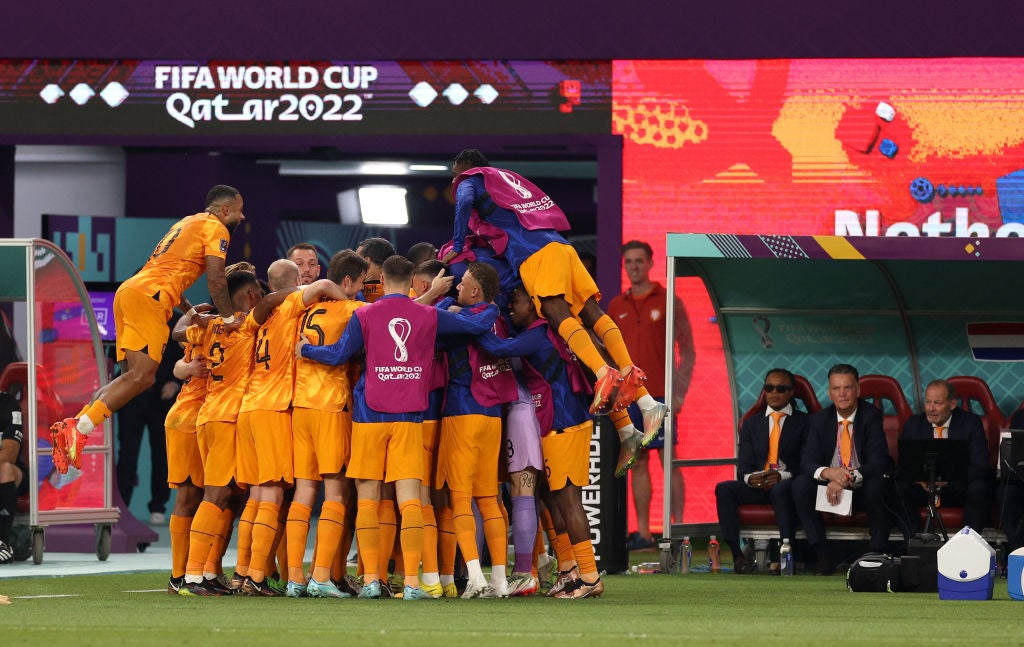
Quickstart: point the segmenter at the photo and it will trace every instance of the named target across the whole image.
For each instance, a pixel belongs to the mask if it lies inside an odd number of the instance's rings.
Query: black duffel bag
[[[856,559],[851,565],[847,574],[847,587],[850,592],[897,592],[901,590],[900,569],[900,559],[880,553],[867,553]]]

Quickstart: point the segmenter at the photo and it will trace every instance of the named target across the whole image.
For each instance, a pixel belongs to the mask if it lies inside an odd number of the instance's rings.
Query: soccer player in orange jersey
[[[292,417],[295,489],[287,523],[287,533],[289,549],[287,595],[291,597],[345,597],[331,579],[331,568],[345,531],[346,499],[353,491],[353,486],[344,471],[350,456],[351,416],[348,410],[351,388],[345,366],[331,366],[303,358],[296,361]],[[333,256],[328,267],[327,279],[337,284],[346,296],[346,300],[321,300],[308,306],[302,316],[298,331],[314,345],[320,346],[337,342],[355,309],[369,304],[355,300],[369,264],[351,250],[343,250]],[[324,500],[317,528],[313,568],[309,582],[305,581],[302,566],[311,512],[321,481],[324,487]]]
[[[184,328],[185,317],[176,327],[172,335],[176,341],[186,340],[199,350],[207,363],[209,372],[206,395],[196,417],[196,436],[203,465],[204,490],[203,500],[192,519],[185,579],[178,592],[182,595],[213,596],[228,594],[214,579],[204,577],[204,569],[215,542],[225,540],[234,517],[228,503],[238,490],[235,480],[236,466],[236,425],[239,407],[251,366],[256,324],[246,320],[245,314],[262,301],[262,290],[254,274],[245,270],[230,273],[227,280],[233,303],[232,316],[243,320],[241,327],[231,330],[220,316]]]
[[[288,260],[295,262],[300,271],[300,285],[309,285],[319,279],[320,273],[320,268],[318,254],[316,246],[310,243],[304,242],[293,245],[287,252],[285,256]]]
[[[357,254],[367,260],[369,267],[362,292],[362,300],[373,304],[384,292],[382,281],[382,265],[385,260],[396,253],[392,244],[384,238],[375,237],[366,239],[359,243],[356,250]]]
[[[194,344],[185,342],[184,355],[174,366],[174,377],[183,380],[183,385],[165,419],[165,440],[167,448],[168,470],[168,485],[178,490],[169,522],[172,562],[171,578],[168,587],[168,592],[177,594],[183,583],[189,548],[189,534],[192,520],[203,498],[204,478],[203,465],[196,432],[196,423],[199,410],[205,400],[208,371],[205,360],[198,352]]]
[[[321,280],[299,291],[299,271],[294,262],[281,258],[268,268],[268,281],[273,293],[266,298],[276,302],[272,310],[258,309],[248,316],[258,325],[253,370],[240,406],[238,425],[238,482],[250,486],[250,503],[255,501],[258,507],[253,527],[251,560],[241,592],[256,596],[278,596],[265,580],[265,566],[273,551],[279,523],[278,516],[286,488],[292,485],[294,478],[291,408],[295,375],[294,347],[299,319],[307,307],[324,296],[340,300],[346,297],[337,284],[328,280]]]
[[[242,197],[235,188],[218,184],[207,193],[205,211],[184,218],[171,227],[140,271],[122,283],[115,295],[114,304],[117,361],[126,363],[125,369],[119,376],[99,390],[91,404],[76,417],[57,422],[51,426],[54,465],[62,474],[67,472],[69,462],[79,469],[86,435],[134,397],[152,386],[167,340],[167,324],[176,306],[193,317],[196,313],[183,294],[201,274],[206,273],[209,292],[217,308],[224,312],[231,311],[232,305],[224,272],[231,231],[244,219]],[[223,322],[230,327],[237,327],[238,323],[229,315]]]

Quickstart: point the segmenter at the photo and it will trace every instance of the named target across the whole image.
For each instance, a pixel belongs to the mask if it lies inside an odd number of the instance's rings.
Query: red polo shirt
[[[665,394],[664,371],[666,342],[665,338],[666,290],[660,283],[654,282],[653,287],[648,293],[640,297],[634,297],[630,289],[613,298],[608,308],[607,313],[620,329],[631,357],[635,365],[643,369],[647,375],[647,388],[651,395],[657,398],[663,398]]]

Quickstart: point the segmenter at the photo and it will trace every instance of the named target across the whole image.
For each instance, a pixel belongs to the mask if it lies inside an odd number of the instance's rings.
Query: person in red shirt
[[[639,365],[653,367],[664,365],[666,353],[666,288],[659,283],[650,280],[650,272],[653,266],[653,251],[647,242],[633,240],[623,244],[622,253],[625,270],[631,286],[611,301],[607,311],[620,330],[633,358]],[[633,498],[638,524],[637,534],[630,538],[631,549],[654,546],[650,528],[651,481],[648,455],[640,441],[644,434],[642,414],[632,405],[628,411],[634,426],[639,432],[619,432],[622,443],[618,473],[633,467]],[[672,411],[677,414],[683,403],[691,380],[695,355],[692,333],[684,304],[677,298],[674,305],[675,327],[673,337],[676,343]],[[671,476],[671,506],[673,523],[682,523],[684,484],[681,470],[673,469]],[[663,371],[652,370],[648,373],[646,386],[651,395],[663,403],[666,394]],[[645,448],[656,447],[659,452],[659,465],[664,459],[664,432],[662,428]],[[678,434],[673,434],[673,445],[678,438]]]

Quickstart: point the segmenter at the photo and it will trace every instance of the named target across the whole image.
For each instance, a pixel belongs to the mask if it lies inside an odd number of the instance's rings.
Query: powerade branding
[[[1024,223],[1014,222],[1005,223],[994,230],[987,224],[970,222],[969,208],[957,207],[953,221],[945,220],[943,214],[938,211],[931,214],[920,226],[910,222],[899,222],[891,224],[882,233],[880,225],[880,210],[866,210],[863,215],[854,210],[838,210],[834,212],[835,235],[852,237],[871,236],[950,237],[962,238],[967,237],[982,238],[995,237],[999,238],[1024,236]]]
[[[602,524],[601,505],[601,457],[600,426],[595,424],[592,428],[592,434],[590,442],[589,463],[589,484],[582,488],[581,497],[584,510],[586,514],[595,555],[597,562],[601,561],[601,552],[600,547],[602,536],[601,528]]]

